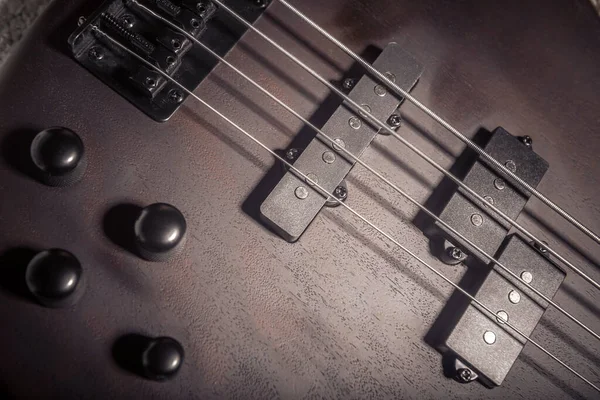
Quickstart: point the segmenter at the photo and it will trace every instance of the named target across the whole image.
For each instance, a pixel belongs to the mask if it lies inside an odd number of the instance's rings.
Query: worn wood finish
[[[93,1],[55,1],[2,71],[0,81],[0,188],[0,251],[9,252],[1,266],[0,389],[13,396],[60,398],[366,398],[594,398],[597,393],[528,344],[502,387],[490,391],[477,384],[461,385],[443,376],[440,355],[423,340],[453,290],[417,263],[393,247],[340,208],[324,210],[297,243],[288,244],[256,222],[256,188],[274,165],[273,159],[191,99],[167,124],[154,123],[76,64],[67,53],[66,38]],[[297,6],[357,51],[396,40],[425,66],[425,72],[413,94],[469,135],[501,125],[515,135],[531,134],[536,149],[551,165],[539,189],[599,233],[599,112],[600,22],[589,4],[583,0],[499,2],[466,1],[344,0],[296,1]],[[148,264],[116,244],[105,234],[107,212],[122,204],[146,205],[161,200],[181,208],[189,224],[189,237],[184,253],[167,264]],[[51,310],[38,306],[18,290],[19,265],[11,265],[15,248],[34,249],[60,247],[72,251],[82,263],[89,283],[83,299],[72,309]],[[220,66],[196,92],[241,123],[272,148],[285,148],[303,125],[259,94],[224,66]],[[82,135],[90,161],[85,179],[70,189],[44,187],[18,170],[22,146],[33,133],[52,125],[67,126]],[[228,58],[306,116],[317,113],[328,94],[327,90],[251,33]],[[457,281],[464,267],[447,267],[430,256],[425,238],[411,222],[417,211],[409,203],[357,167],[348,178],[350,204]],[[120,335],[131,332],[177,337],[187,350],[185,365],[174,380],[157,384],[132,375],[116,366],[110,349]],[[297,20],[278,3],[256,24],[330,79],[341,79],[352,62],[332,45]],[[532,337],[598,384],[600,345],[553,309],[546,313]],[[392,138],[379,137],[363,157],[423,202],[442,177]],[[534,200],[519,220],[564,253],[598,281],[600,248]],[[463,144],[408,104],[402,106],[407,122],[400,132],[449,168],[463,149]],[[554,300],[599,332],[600,295],[571,272]]]

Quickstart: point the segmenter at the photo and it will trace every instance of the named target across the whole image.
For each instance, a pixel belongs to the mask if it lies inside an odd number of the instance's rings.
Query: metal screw
[[[180,40],[178,39],[172,39],[171,42],[172,47],[176,50],[180,49],[182,45]]]
[[[308,194],[308,190],[303,186],[300,186],[295,189],[295,194],[297,198],[302,200],[307,198],[309,193]]]
[[[507,162],[506,160],[505,166],[508,170],[514,173],[516,172],[517,168],[516,163],[512,160],[508,160]]]
[[[182,102],[184,97],[182,92],[180,90],[176,89],[171,89],[169,92],[169,100],[174,103],[178,103]]]
[[[485,200],[489,203],[493,205],[494,203],[494,199],[490,196],[484,196],[484,200]]]
[[[145,81],[146,86],[152,88],[156,87],[157,83],[156,79],[152,77],[147,77]]]
[[[388,125],[389,125],[393,128],[398,128],[401,126],[402,122],[402,117],[398,114],[393,114],[389,117],[388,121]]]
[[[387,91],[384,86],[380,85],[376,85],[374,88],[374,91],[377,96],[384,97],[387,93]]]
[[[396,81],[396,76],[392,73],[388,71],[384,74],[390,81],[392,81],[394,84]]]
[[[528,284],[532,282],[533,277],[531,273],[532,272],[524,271],[521,275],[521,279]]]
[[[448,253],[451,258],[455,260],[460,261],[464,258],[464,254],[460,248],[456,247],[451,247],[448,249]]]
[[[299,149],[295,148],[290,148],[285,154],[286,159],[289,161],[295,161],[298,157],[300,153]]]
[[[474,375],[472,371],[470,369],[466,368],[462,368],[457,371],[457,380],[462,383],[468,383],[474,380]]]
[[[80,16],[78,19],[78,26],[82,26],[86,21],[86,18],[84,16]]]
[[[519,303],[521,298],[520,293],[514,290],[511,290],[509,293],[508,297],[510,302],[514,304],[515,304]]]
[[[356,130],[358,130],[362,125],[362,124],[361,120],[357,117],[352,117],[349,119],[349,123],[350,127]]]
[[[201,23],[196,19],[194,18],[190,20],[190,22],[191,26],[195,29],[199,28],[201,25]]]
[[[352,78],[346,78],[343,82],[342,86],[343,86],[344,89],[349,91],[350,90],[355,86],[355,80]]]
[[[308,173],[310,174],[306,174],[306,181],[309,185],[313,186],[316,184],[318,184],[318,177],[313,173]]]
[[[483,222],[483,219],[481,215],[479,214],[473,214],[471,217],[471,221],[474,226],[481,226]]]
[[[98,61],[103,59],[104,57],[104,51],[102,48],[95,46],[90,49],[88,54],[91,59]]]
[[[125,27],[126,27],[129,29],[133,28],[133,27],[135,23],[135,20],[132,15],[126,14],[121,19]]]
[[[494,180],[494,185],[496,189],[500,190],[504,190],[506,187],[506,183],[503,179],[499,178],[498,178]]]
[[[532,146],[532,142],[533,142],[531,137],[527,135],[525,136],[523,136],[519,137],[519,139],[526,147],[531,148]]]
[[[496,336],[494,332],[490,331],[486,331],[483,336],[484,341],[489,345],[490,345],[494,344],[496,340]]]
[[[339,200],[344,201],[347,197],[348,192],[346,187],[341,185],[340,185],[336,187],[333,193],[334,196]]]
[[[199,1],[196,5],[196,8],[198,12],[199,12],[202,16],[206,10],[206,5],[204,3],[200,2]]]
[[[266,8],[268,4],[268,0],[255,0],[255,4],[259,7],[262,8]]]
[[[330,151],[327,151],[323,153],[322,158],[324,162],[328,164],[332,164],[336,159],[336,157],[334,153]]]
[[[541,253],[543,254],[547,254],[548,252],[547,248],[548,244],[546,241],[542,241],[542,244],[537,243],[539,242],[534,242],[533,245],[533,247]]]
[[[509,318],[507,311],[501,310],[497,312],[497,318],[498,322],[503,324],[507,322],[508,322]]]

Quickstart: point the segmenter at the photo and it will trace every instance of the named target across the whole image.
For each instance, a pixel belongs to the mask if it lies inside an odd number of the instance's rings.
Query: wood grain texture
[[[598,394],[531,346],[527,346],[502,387],[490,391],[478,385],[460,385],[442,375],[441,356],[423,340],[453,290],[340,208],[323,210],[299,241],[290,245],[264,228],[255,218],[259,206],[252,195],[271,168],[278,168],[270,157],[191,99],[167,124],[156,124],[76,64],[67,53],[66,40],[80,15],[87,15],[95,2],[55,1],[2,71],[0,78],[0,190],[0,253],[19,248],[63,247],[74,253],[83,264],[89,285],[83,299],[72,309],[48,310],[33,303],[10,285],[8,270],[19,266],[2,264],[0,302],[2,355],[0,389],[15,397],[192,399],[207,398],[593,398]],[[551,164],[539,189],[599,233],[599,107],[600,23],[589,3],[575,0],[518,2],[366,0],[304,1],[296,6],[358,52],[396,40],[426,67],[413,94],[469,136],[501,125],[515,135],[531,134],[536,151]],[[174,204],[187,216],[189,238],[185,250],[177,259],[165,264],[148,264],[109,240],[103,228],[108,211],[120,204],[146,205],[158,201]],[[252,88],[222,64],[195,92],[245,126],[272,149],[286,148],[303,125]],[[53,125],[66,126],[81,134],[90,158],[85,178],[67,190],[44,187],[17,170],[20,146],[31,134]],[[249,33],[228,58],[305,116],[318,115],[328,90],[254,35]],[[350,204],[457,282],[464,272],[461,266],[446,267],[429,254],[427,240],[411,222],[417,212],[407,201],[357,167],[348,178]],[[174,336],[186,348],[186,362],[176,379],[161,384],[144,380],[117,367],[110,352],[116,340],[125,333]],[[256,26],[286,46],[327,78],[339,81],[352,63],[346,56],[275,2]],[[600,379],[600,345],[557,312],[549,310],[532,336],[562,359],[597,383]],[[425,201],[442,176],[391,137],[379,137],[364,154],[364,161],[382,171],[421,201]],[[598,281],[599,248],[535,200],[530,202],[519,221],[565,254]],[[410,105],[405,103],[402,135],[449,168],[465,146]],[[555,300],[598,332],[599,294],[570,272]]]

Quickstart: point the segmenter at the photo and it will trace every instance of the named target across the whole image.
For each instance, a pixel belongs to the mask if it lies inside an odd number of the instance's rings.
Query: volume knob
[[[53,127],[40,132],[36,135],[31,144],[30,153],[36,172],[36,178],[48,186],[66,186],[74,183],[81,179],[85,171],[86,166],[86,162],[83,142],[75,132],[63,127]]]
[[[150,261],[166,261],[174,255],[178,253],[185,243],[185,235],[187,227],[186,221],[183,215],[178,209],[171,205],[163,203],[155,203],[144,208],[136,220],[134,226],[134,235],[136,248],[140,256]]]
[[[174,339],[169,337],[161,337],[150,340],[142,355],[142,367],[144,375],[150,379],[159,381],[171,378],[177,373],[183,363],[184,351],[180,343]]]
[[[83,279],[82,269],[81,265],[75,256],[66,250],[58,249],[51,249],[40,252],[31,260],[27,266],[25,276],[27,288],[31,293],[42,305],[55,308],[68,306],[74,304],[79,298],[83,290],[82,277]]]

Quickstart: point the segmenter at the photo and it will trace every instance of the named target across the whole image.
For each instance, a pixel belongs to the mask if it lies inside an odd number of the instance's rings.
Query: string
[[[350,212],[426,267],[449,284],[469,298],[473,302],[485,310],[489,315],[484,314],[489,319],[496,324],[502,329],[508,332],[507,327],[512,329],[520,336],[546,354],[560,364],[597,391],[600,392],[600,388],[576,371],[550,352],[509,323],[503,316],[497,315],[490,309],[455,283],[401,244],[395,239],[367,219],[352,208],[334,196],[275,152],[222,113],[203,100],[173,78],[156,66],[149,62],[96,26],[92,24],[92,30],[102,36],[152,69],[183,90],[188,94],[206,107],[247,137],[274,157],[283,163],[291,170],[302,177],[316,191],[325,198],[331,198]]]
[[[597,243],[600,244],[600,237],[572,216],[510,170],[504,165],[487,153],[474,142],[464,135],[442,118],[424,105],[406,91],[401,88],[358,55],[305,15],[298,10],[285,0],[278,0],[287,8],[319,32],[374,75],[387,87],[392,89],[397,94],[404,97],[412,103],[418,108],[445,128],[472,149],[498,169],[507,175],[516,183],[531,193],[545,204],[564,218]]]
[[[600,284],[548,245],[531,233],[519,223],[508,216],[473,190],[461,180],[415,146],[399,135],[386,124],[375,117],[365,108],[357,103],[284,48],[255,27],[224,4],[219,0],[211,0],[243,24],[256,33],[268,42],[294,62],[351,105],[353,110],[357,112],[359,118],[363,119],[368,118],[368,123],[382,129],[401,142],[435,168],[442,173],[472,196],[486,205],[485,212],[492,215],[489,209],[493,210],[500,217],[547,251],[597,289],[600,289]]]
[[[281,100],[244,73],[186,31],[147,7],[141,4],[136,0],[130,0],[140,9],[181,33],[196,44],[200,46],[225,65],[230,68],[264,94],[270,98],[308,126],[319,135],[328,141],[327,146],[337,153],[346,155],[369,171],[424,212],[485,256],[489,261],[494,263],[503,270],[519,281],[541,298],[555,308],[597,339],[600,340],[600,336],[582,322],[516,274],[448,224],[400,188],[348,150],[334,144],[335,140],[330,137],[288,105]],[[541,306],[541,300],[535,299],[531,295],[525,294],[534,301]]]

